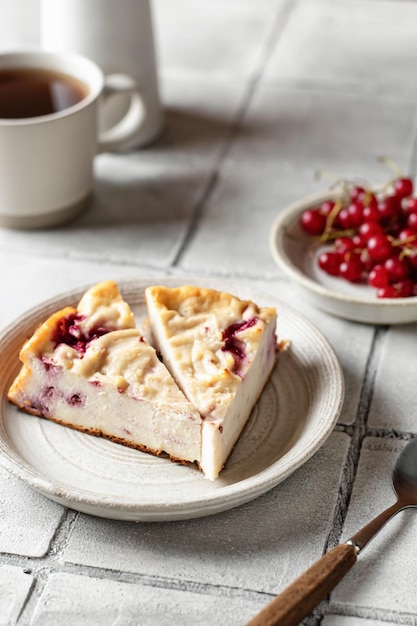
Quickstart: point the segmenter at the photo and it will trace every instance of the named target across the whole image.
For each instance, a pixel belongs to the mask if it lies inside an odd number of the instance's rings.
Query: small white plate
[[[390,299],[378,299],[374,288],[364,285],[353,284],[327,274],[317,266],[317,251],[299,225],[299,217],[304,210],[311,207],[319,206],[322,202],[336,197],[335,192],[328,191],[306,197],[289,206],[277,217],[270,232],[270,248],[275,261],[302,289],[304,293],[314,305],[336,316],[355,321],[373,324],[399,324],[417,321],[417,297]]]
[[[20,318],[0,335],[0,389],[2,399],[0,409],[0,463],[16,476],[47,497],[73,509],[108,518],[136,521],[176,520],[203,516],[230,509],[253,499],[270,489],[286,478],[315,453],[328,437],[340,413],[344,391],[343,376],[337,359],[328,342],[311,323],[281,302],[238,285],[215,281],[171,278],[162,281],[166,285],[196,284],[230,291],[243,298],[250,298],[262,305],[277,306],[279,313],[279,339],[291,339],[291,348],[280,354],[278,363],[225,469],[216,481],[210,482],[193,466],[183,466],[100,439],[21,412],[7,402],[6,392],[19,367],[18,352],[23,342],[39,323],[54,311],[68,304],[76,304],[85,289],[80,289],[47,301]],[[151,284],[161,284],[161,280],[120,281],[119,287],[140,321],[146,316],[143,288]]]

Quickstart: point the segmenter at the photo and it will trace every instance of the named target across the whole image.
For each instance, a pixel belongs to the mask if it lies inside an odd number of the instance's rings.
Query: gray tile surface
[[[38,557],[43,556],[48,550],[53,537],[64,512],[63,507],[41,496],[0,467],[0,552]]]
[[[33,577],[19,568],[6,565],[0,565],[0,626],[9,626],[16,623],[22,610],[24,604],[33,582]]]
[[[249,78],[260,66],[264,51],[280,11],[280,7],[286,4],[283,0],[277,2],[263,1],[254,4],[247,1],[239,2],[235,1],[224,3],[201,0],[197,3],[189,0],[157,0],[154,6],[155,21],[159,54],[163,75],[174,76],[192,75],[197,77],[229,79],[239,77]]]
[[[415,348],[416,342],[416,332],[417,328],[415,324],[398,327],[391,327],[384,338],[381,351],[380,363],[375,381],[375,391],[369,418],[369,425],[375,429],[398,430],[417,434],[417,426],[413,409],[415,376],[417,365],[417,357]]]
[[[330,91],[338,90],[382,93],[401,98],[413,98],[416,93],[416,85],[409,77],[413,75],[417,48],[416,38],[417,30],[417,7],[414,1],[378,2],[371,0],[319,0],[315,2],[301,0],[295,7],[269,61],[265,76],[268,81],[288,81],[316,86],[321,85]]]
[[[355,176],[383,182],[390,174],[375,158],[386,154],[407,172],[416,175],[416,121],[417,1],[397,0],[153,0],[153,10],[166,123],[160,139],[143,151],[97,157],[95,195],[90,210],[66,227],[35,232],[0,230],[0,330],[45,298],[107,278],[183,276],[185,282],[194,275],[233,280],[279,298],[312,321],[333,346],[345,375],[346,397],[336,429],[315,456],[281,484],[251,503],[212,517],[172,523],[132,524],[84,516],[43,498],[1,467],[0,472],[0,626],[63,626],[191,624],[242,625],[327,549],[348,537],[394,499],[388,473],[406,438],[417,433],[415,417],[416,325],[380,327],[336,319],[313,307],[273,262],[268,245],[268,233],[277,215],[291,202],[330,184],[328,179],[315,180],[316,171],[325,167],[340,176]],[[409,510],[396,517],[365,550],[348,576],[305,622],[305,626],[375,626],[417,623],[415,548],[415,512]],[[0,49],[39,45],[39,0],[0,1]]]
[[[328,169],[338,176],[357,176],[378,181],[388,179],[391,173],[375,161],[380,154],[388,156],[406,169],[412,148],[416,106],[415,101],[393,97],[351,92],[346,94],[338,90],[310,89],[304,87],[273,85],[261,81],[251,99],[230,154],[234,158],[263,168],[268,165],[275,168],[276,176],[288,191],[296,185],[310,183],[310,187],[317,171],[323,168]],[[327,187],[330,181],[325,179],[321,186]],[[298,198],[304,191],[304,185],[299,191]],[[287,177],[293,172],[293,180]]]
[[[229,81],[215,80],[207,81],[204,76],[198,79],[187,77],[165,78],[161,86],[162,93],[165,109],[165,122],[162,134],[156,143],[152,147],[152,154],[164,155],[171,159],[176,156],[186,156],[190,158],[203,157],[216,163],[230,141],[230,137],[233,132],[236,118],[239,114],[241,103],[247,90],[247,81],[235,79]]]

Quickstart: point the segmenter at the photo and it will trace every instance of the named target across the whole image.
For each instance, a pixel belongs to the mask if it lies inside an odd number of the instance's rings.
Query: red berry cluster
[[[345,279],[353,283],[366,283],[377,289],[377,298],[390,298],[417,296],[417,197],[413,197],[413,183],[411,178],[400,176],[386,186],[384,192],[377,192],[361,186],[345,183],[341,199],[323,202],[320,206],[306,209],[301,215],[300,224],[303,230],[310,235],[317,237],[319,244],[327,244],[318,257],[318,265],[328,274]]]

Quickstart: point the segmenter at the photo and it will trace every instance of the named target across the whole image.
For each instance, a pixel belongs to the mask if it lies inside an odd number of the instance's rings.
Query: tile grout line
[[[145,574],[139,572],[114,570],[110,568],[67,562],[61,562],[45,557],[24,557],[11,554],[9,559],[3,554],[0,565],[9,565],[13,567],[23,567],[25,573],[34,576],[32,587],[26,599],[17,624],[21,626],[26,625],[32,618],[37,605],[31,607],[33,612],[29,615],[28,606],[37,603],[51,575],[58,574],[65,574],[135,585],[141,585],[157,589],[173,590],[225,598],[233,597],[256,601],[261,599],[274,597],[273,593],[242,587],[236,587],[232,585],[223,585],[216,583],[205,583],[199,581]]]
[[[350,435],[351,440],[344,469],[345,476],[342,477],[341,486],[344,482],[347,487],[343,494],[343,487],[340,493],[340,498],[335,513],[335,523],[329,535],[326,550],[339,542],[345,517],[347,512],[351,496],[351,492],[355,481],[362,444],[365,437],[369,436],[369,431],[367,423],[373,396],[376,376],[380,356],[381,346],[389,327],[382,327],[375,329],[372,343],[370,348],[363,378],[363,382],[358,403],[355,422],[351,425],[341,427],[341,432],[345,432]]]
[[[88,258],[82,255],[73,255],[69,254],[62,258],[73,263],[89,263],[93,265],[99,266],[105,263],[111,263],[116,271],[119,267],[121,270],[127,267],[131,269],[138,269],[161,274],[169,274],[177,270],[194,276],[195,272],[172,265],[163,266],[145,262],[141,260],[138,262],[121,258],[110,258],[105,255],[100,255],[93,258]],[[284,275],[280,273],[278,269],[274,269],[269,274],[249,274],[247,271],[241,274],[234,272],[232,278],[235,280],[247,280],[248,278],[252,280],[285,280]],[[58,258],[54,254],[46,255],[39,251],[34,251],[24,257],[28,260],[35,258],[46,261],[54,261]],[[206,277],[231,278],[230,272],[224,271],[218,270],[208,272]],[[199,274],[203,275],[205,273],[200,269]],[[25,254],[23,250],[20,255],[21,257]]]
[[[362,82],[348,82],[338,81],[334,78],[327,79],[307,78],[303,77],[291,78],[280,77],[274,80],[270,79],[265,79],[265,87],[272,90],[294,91],[299,93],[310,92],[324,95],[330,93],[337,97],[344,98],[348,97],[357,98],[368,98],[377,99],[381,101],[399,102],[414,105],[416,101],[416,95],[414,91],[404,92],[399,95],[386,91],[386,87],[380,86],[365,88]]]
[[[347,606],[341,603],[335,603],[330,614],[328,612],[328,616],[343,616],[354,618],[358,618],[362,620],[374,620],[389,625],[402,624],[400,625],[417,626],[417,621],[416,616],[407,612],[389,610],[385,609],[378,609],[365,607]]]
[[[371,407],[382,343],[389,327],[381,327],[375,329],[365,368],[357,409],[355,421],[352,425],[343,426],[337,431],[346,433],[351,437],[345,463],[343,467],[332,523],[325,545],[323,554],[340,543],[344,525],[349,507],[359,463],[363,441],[369,433],[367,425],[370,407]],[[319,624],[326,615],[330,606],[329,597],[322,605],[322,614]]]
[[[16,624],[23,626],[30,623],[35,613],[40,598],[49,580],[51,575],[56,570],[55,563],[59,561],[59,556],[67,543],[73,526],[79,515],[78,512],[68,508],[64,510],[60,521],[49,544],[46,554],[41,557],[28,558],[24,570],[25,573],[33,575],[33,581],[20,611]]]

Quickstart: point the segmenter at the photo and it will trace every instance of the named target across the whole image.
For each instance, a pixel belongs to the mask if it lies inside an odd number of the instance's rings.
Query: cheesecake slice
[[[149,323],[155,347],[160,353],[164,363],[189,401],[197,408],[202,418],[202,449],[199,464],[207,478],[215,479],[223,468],[237,441],[275,365],[277,352],[276,321],[276,310],[272,308],[261,308],[251,301],[244,301],[228,293],[190,286],[171,288],[160,286],[146,288],[145,294],[149,317]]]
[[[23,364],[8,393],[9,401],[28,413],[46,418],[72,428],[157,455],[165,452],[172,460],[201,463],[201,430],[202,420],[198,411],[181,391],[156,353],[136,327],[133,314],[112,280],[94,286],[86,292],[76,308],[67,307],[50,316],[24,345],[20,353],[20,358]]]

